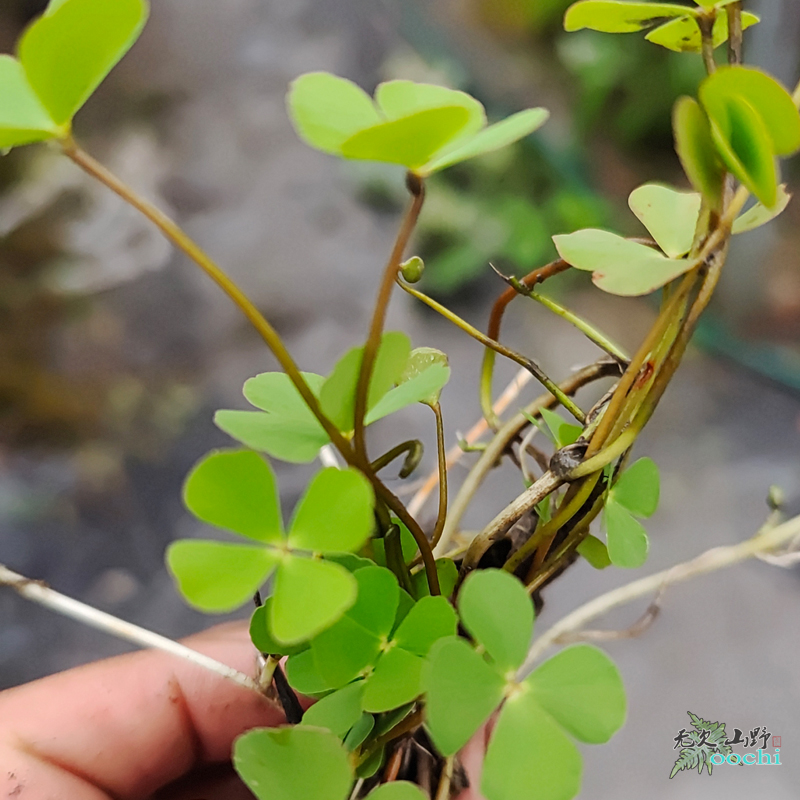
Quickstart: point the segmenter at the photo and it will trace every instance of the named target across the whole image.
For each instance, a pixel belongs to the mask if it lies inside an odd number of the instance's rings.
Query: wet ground
[[[0,224],[10,236],[4,265],[20,288],[25,267],[50,254],[35,284],[58,293],[17,306],[30,320],[42,320],[36,339],[6,347],[3,365],[28,364],[27,377],[4,391],[37,413],[4,416],[0,466],[0,561],[120,616],[172,636],[183,636],[210,623],[181,603],[163,566],[163,550],[170,540],[199,532],[180,504],[180,485],[191,464],[208,449],[228,442],[210,421],[215,408],[245,406],[239,390],[245,379],[275,364],[229,303],[189,264],[103,191],[90,188],[71,166],[40,150],[25,152],[18,166],[48,175],[44,200],[26,184],[0,201]],[[379,272],[393,240],[396,214],[377,213],[355,200],[353,171],[297,142],[282,108],[287,81],[301,72],[323,68],[374,84],[404,22],[398,6],[357,0],[230,0],[224,4],[193,0],[163,0],[140,43],[84,116],[85,143],[138,188],[159,199],[220,262],[277,325],[303,369],[325,372],[340,353],[363,338]],[[755,562],[669,591],[661,617],[643,638],[608,644],[624,675],[630,701],[629,722],[608,747],[586,749],[585,798],[794,798],[800,773],[798,573]],[[636,449],[654,458],[662,470],[662,508],[648,525],[653,549],[647,572],[663,568],[717,544],[737,542],[753,533],[766,516],[765,496],[771,484],[784,486],[796,513],[800,510],[800,397],[729,362],[693,350]],[[124,645],[2,592],[0,596],[0,688],[126,649]],[[688,711],[744,730],[763,725],[783,739],[783,766],[765,771],[718,769],[711,778],[682,773],[670,782],[673,738],[688,722]],[[454,377],[442,397],[450,444],[479,416],[476,391],[480,349],[438,318],[397,295],[388,325],[409,331],[415,344],[438,346],[450,354]],[[591,345],[539,308],[521,306],[510,313],[505,336],[558,376],[594,357]],[[578,289],[569,301],[627,347],[635,346],[652,316],[648,305]],[[597,573],[581,565],[551,588],[540,627],[603,591],[633,578],[620,570]],[[376,428],[373,447],[394,442],[397,428],[427,441],[430,467],[433,439],[430,415],[415,408]],[[507,474],[495,474],[486,484],[464,526],[478,528],[514,495]],[[282,496],[290,507],[307,478],[308,469],[279,465]],[[482,324],[494,286],[485,282],[461,311]],[[646,601],[615,613],[606,624],[625,628],[647,607]],[[14,218],[27,207],[25,224]]]

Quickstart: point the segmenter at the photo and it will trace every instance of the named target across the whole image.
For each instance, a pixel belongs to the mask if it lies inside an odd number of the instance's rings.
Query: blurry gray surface
[[[347,167],[298,143],[283,113],[287,81],[304,70],[328,69],[374,84],[382,54],[393,38],[391,13],[365,0],[228,0],[160,0],[146,34],[105,93],[164,95],[169,102],[151,134],[158,150],[150,169],[166,176],[161,191],[186,226],[281,328],[302,368],[326,372],[337,355],[363,337],[380,270],[393,240],[396,217],[375,215],[355,202]],[[8,453],[0,477],[0,561],[54,587],[169,635],[182,636],[209,623],[180,602],[163,567],[163,549],[172,538],[203,533],[180,505],[180,485],[190,465],[208,448],[228,443],[210,422],[215,407],[245,407],[239,391],[244,379],[275,364],[229,303],[184,259],[173,255],[168,264],[108,290],[94,300],[96,314],[121,318],[126,363],[176,374],[201,397],[184,433],[157,459],[124,457],[125,489],[117,506],[79,496],[75,461],[38,452]],[[586,749],[584,798],[795,798],[800,777],[799,575],[754,563],[667,592],[662,616],[642,639],[609,644],[607,649],[620,665],[629,695],[629,722],[608,746]],[[663,475],[662,508],[649,525],[653,551],[647,572],[690,558],[710,546],[738,541],[754,533],[765,517],[768,486],[780,483],[796,500],[800,477],[800,401],[729,366],[692,353],[636,450],[657,460]],[[125,646],[0,591],[0,688],[123,650]],[[720,768],[710,777],[683,773],[667,781],[674,757],[672,738],[688,724],[687,711],[743,729],[762,725],[783,738],[783,767],[753,770]],[[479,348],[441,321],[396,295],[388,325],[410,331],[415,344],[437,345],[450,354],[454,376],[442,399],[450,441],[476,419]],[[578,335],[538,308],[521,306],[510,313],[505,337],[555,372],[591,360],[594,351]],[[615,569],[598,574],[581,564],[551,588],[539,626],[545,626],[582,602],[635,576]],[[638,341],[651,314],[644,304],[586,293],[573,302],[630,348]],[[513,494],[512,482],[499,473],[489,479],[465,525],[478,528]],[[430,415],[424,408],[404,412],[407,434],[425,438],[429,468],[434,447]],[[282,494],[291,507],[309,469],[278,465]],[[71,351],[68,330],[58,345],[61,360],[86,367],[98,354]],[[600,624],[625,628],[646,608],[644,600]],[[18,513],[19,505],[53,504],[56,511],[37,518]],[[374,450],[394,441],[392,426],[383,423],[374,431]],[[483,325],[487,308],[478,304],[463,313]],[[88,141],[100,153],[114,150],[114,141]],[[135,186],[148,187],[136,168],[125,175]],[[102,96],[86,115],[102,118]]]

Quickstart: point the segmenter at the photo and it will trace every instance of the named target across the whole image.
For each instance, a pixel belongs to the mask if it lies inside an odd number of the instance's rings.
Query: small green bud
[[[417,283],[421,278],[424,271],[424,261],[418,256],[413,256],[400,265],[400,271],[404,280],[409,283]]]

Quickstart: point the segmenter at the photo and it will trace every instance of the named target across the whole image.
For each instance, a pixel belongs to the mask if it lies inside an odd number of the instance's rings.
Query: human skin
[[[184,660],[156,651],[145,651],[93,663],[0,693],[0,798],[35,800],[254,800],[230,767],[230,754],[234,739],[251,728],[283,725],[283,713],[265,698]],[[245,628],[239,623],[219,626],[186,640],[185,644],[249,675],[255,671],[254,652]],[[479,734],[464,753],[465,765],[473,775],[483,749],[483,734]],[[468,790],[458,800],[479,800],[479,795]]]

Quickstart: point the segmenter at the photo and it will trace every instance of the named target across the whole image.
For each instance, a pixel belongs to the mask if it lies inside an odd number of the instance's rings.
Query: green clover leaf
[[[403,80],[385,82],[377,87],[374,101],[352,82],[323,72],[303,74],[293,82],[287,97],[287,106],[290,118],[300,138],[317,149],[346,158],[399,164],[423,177],[452,165],[507,146],[532,133],[546,121],[549,113],[543,109],[531,109],[518,113],[499,123],[486,127],[485,111],[479,101],[464,93],[443,87]]]
[[[290,645],[305,641],[333,623],[356,601],[357,583],[349,571],[335,562],[319,560],[319,555],[356,551],[367,539],[372,531],[374,498],[371,487],[362,474],[354,470],[325,469],[317,473],[297,507],[287,535],[283,531],[274,475],[268,464],[252,450],[213,451],[196,466],[187,479],[184,492],[186,506],[198,519],[258,542],[252,545],[190,540],[175,541],[168,550],[167,561],[182,594],[193,605],[207,612],[227,612],[245,602],[275,572],[275,586],[269,610],[269,633],[279,644]]]

